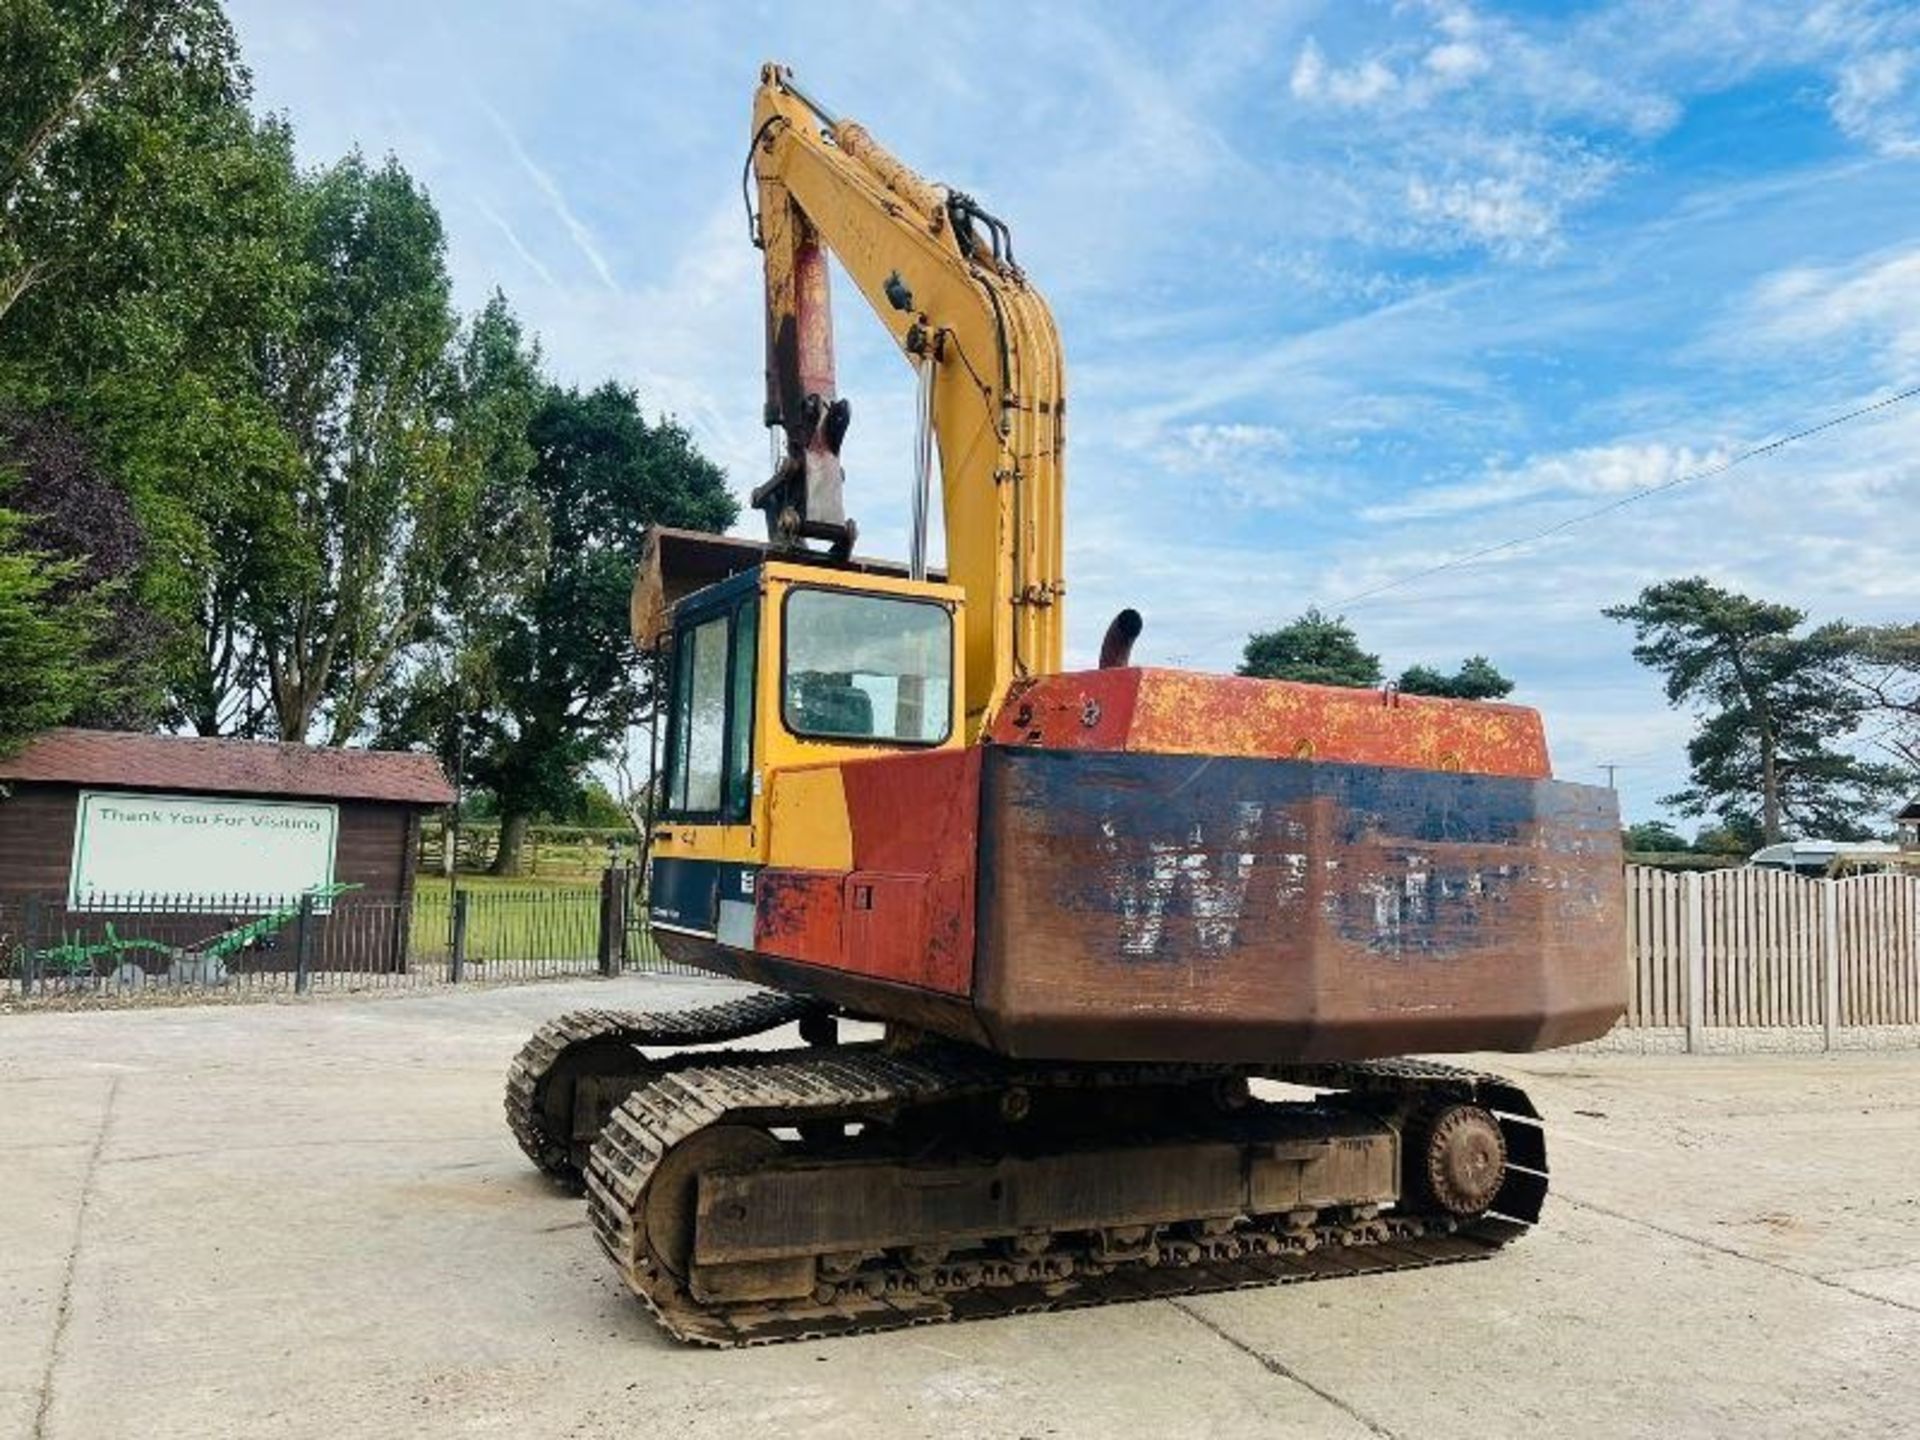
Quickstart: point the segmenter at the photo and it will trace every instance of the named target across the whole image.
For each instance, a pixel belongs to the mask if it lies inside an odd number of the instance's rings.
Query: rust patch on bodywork
[[[978,842],[980,750],[974,748],[897,756],[845,767],[842,774],[852,835],[856,872],[921,877],[918,889],[883,883],[868,901],[896,907],[894,920],[872,916],[866,973],[949,993],[964,994],[972,987],[975,936],[974,903]]]
[[[1012,688],[988,731],[995,744],[1061,749],[1252,758],[1304,759],[1472,774],[1545,779],[1551,771],[1538,712],[1521,706],[1145,668],[1063,673]]]
[[[920,752],[865,760],[838,767],[851,841],[852,870],[767,867],[758,873],[754,938],[756,950],[769,955],[958,996],[970,991],[974,956],[974,888],[977,857],[980,751],[976,749]]]
[[[1317,1059],[1465,1049],[1537,1049],[1603,1034],[1625,1006],[1624,884],[1612,794],[1556,782],[1314,762],[1003,749],[990,753],[982,798],[982,939],[976,999],[985,1023],[1010,1053],[1066,1057]]]
[[[844,875],[839,872],[766,867],[758,872],[755,888],[755,948],[778,957],[831,966],[840,964],[844,949],[842,913]]]

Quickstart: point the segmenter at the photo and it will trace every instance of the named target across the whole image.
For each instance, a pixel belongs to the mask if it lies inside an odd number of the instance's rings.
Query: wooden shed
[[[117,915],[153,915],[200,916],[198,929],[264,910],[321,886],[353,887],[339,904],[367,921],[379,907],[379,924],[356,923],[350,967],[392,968],[402,964],[422,812],[452,803],[455,794],[434,756],[238,740],[61,729],[45,733],[0,765],[0,902],[36,901],[60,915],[62,926],[92,928]],[[334,922],[324,951],[341,951],[348,926]]]

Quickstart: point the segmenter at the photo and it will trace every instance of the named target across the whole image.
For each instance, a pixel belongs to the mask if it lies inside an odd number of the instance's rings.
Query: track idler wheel
[[[1463,1219],[1479,1215],[1491,1205],[1506,1177],[1508,1151],[1496,1117],[1478,1105],[1454,1103],[1431,1112],[1412,1132],[1409,1159],[1413,1187],[1423,1198],[1445,1212]]]
[[[710,1171],[747,1169],[780,1156],[784,1146],[764,1128],[725,1123],[696,1132],[667,1151],[646,1189],[642,1212],[647,1247],[652,1263],[670,1275],[700,1304],[804,1298],[812,1293],[816,1283],[816,1260],[811,1257],[709,1264],[697,1264],[694,1254],[701,1177]]]

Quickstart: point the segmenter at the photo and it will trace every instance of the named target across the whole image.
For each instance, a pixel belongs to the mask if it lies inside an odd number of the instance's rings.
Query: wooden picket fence
[[[1920,874],[1882,873],[1837,880],[1812,880],[1781,871],[1744,869],[1683,873],[1628,866],[1632,991],[1626,1027],[1685,1029],[1690,1042],[1704,1029],[1822,1028],[1829,1048],[1841,1028],[1920,1025]]]

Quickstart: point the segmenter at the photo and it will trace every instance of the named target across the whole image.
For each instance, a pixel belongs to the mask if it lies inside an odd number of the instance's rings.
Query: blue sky
[[[263,107],[288,111],[310,162],[359,146],[400,156],[442,208],[461,301],[504,288],[564,379],[620,378],[689,426],[742,495],[766,475],[757,253],[747,245],[738,184],[758,63],[774,57],[930,177],[966,188],[1012,224],[1021,261],[1054,305],[1066,342],[1074,420],[1069,456],[1070,661],[1088,663],[1112,611],[1133,603],[1147,616],[1142,661],[1230,669],[1246,636],[1316,603],[1343,609],[1390,669],[1488,653],[1545,713],[1559,773],[1590,782],[1615,761],[1627,813],[1642,818],[1682,779],[1688,722],[1629,659],[1627,632],[1597,613],[1657,579],[1694,572],[1834,618],[1915,619],[1920,606],[1920,401],[1517,550],[1341,607],[1348,598],[1451,556],[1531,531],[1920,381],[1920,10],[1899,4],[1433,4],[663,5],[627,0],[422,0],[230,0]],[[849,505],[876,553],[903,548],[910,446],[910,375],[844,284],[837,317],[842,392],[854,400]]]

